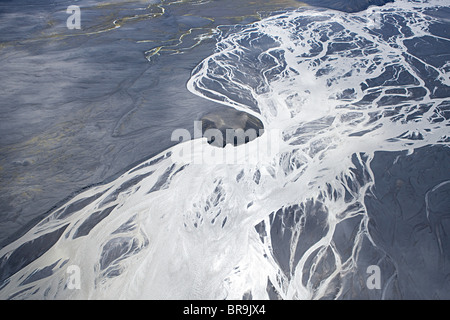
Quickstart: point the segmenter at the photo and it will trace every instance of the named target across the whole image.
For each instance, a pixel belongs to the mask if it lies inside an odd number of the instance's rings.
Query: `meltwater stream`
[[[0,251],[0,298],[5,299],[136,299],[276,299],[401,298],[403,293],[392,289],[402,272],[401,266],[374,240],[367,204],[376,183],[371,164],[377,151],[414,153],[419,148],[432,145],[449,148],[449,36],[437,30],[448,30],[448,20],[439,17],[450,9],[444,1],[400,1],[356,13],[347,13],[323,9],[303,8],[267,18],[252,24],[218,28],[216,51],[193,70],[188,86],[192,93],[261,118],[266,133],[245,145],[220,149],[206,143],[206,138],[185,141],[140,164],[109,183],[88,189],[58,208],[24,235]],[[446,217],[426,209],[442,269],[448,270],[449,256],[445,233],[434,221],[444,221]],[[241,156],[256,155],[256,161],[216,162],[200,160],[221,150],[226,154],[236,153]],[[380,289],[367,288],[367,269],[368,265],[379,265],[383,281]],[[449,180],[444,180],[428,191],[425,201],[429,208],[438,191],[448,195]],[[426,52],[445,47],[438,60]],[[79,283],[74,287],[70,270],[77,270]],[[438,298],[450,292],[440,290]]]

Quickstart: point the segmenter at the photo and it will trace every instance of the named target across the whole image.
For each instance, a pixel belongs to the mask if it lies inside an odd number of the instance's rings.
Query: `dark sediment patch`
[[[219,147],[225,147],[228,143],[235,146],[243,144],[253,140],[263,134],[264,128],[263,124],[260,119],[248,113],[229,108],[217,111],[207,114],[201,118],[202,126],[202,135],[207,138],[209,144]]]

